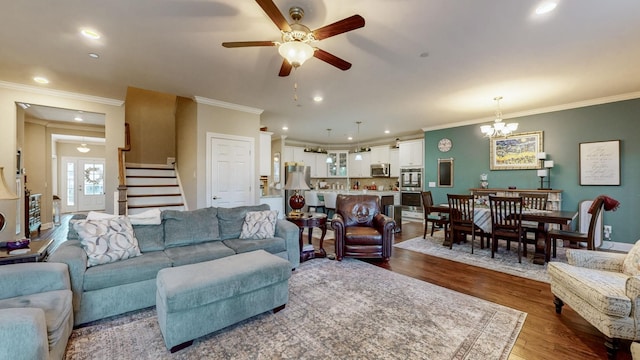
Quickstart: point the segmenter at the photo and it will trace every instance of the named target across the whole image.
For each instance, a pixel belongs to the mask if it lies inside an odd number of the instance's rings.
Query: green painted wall
[[[604,223],[613,226],[612,241],[634,244],[640,237],[640,222],[637,217],[640,212],[640,132],[638,128],[640,113],[640,98],[612,103],[510,119],[505,122],[519,122],[518,133],[543,130],[544,148],[548,160],[554,160],[554,167],[551,171],[551,188],[563,190],[562,210],[577,210],[580,201],[594,198],[602,193],[621,201],[621,206],[616,212],[604,212]],[[433,191],[434,202],[446,202],[446,193],[468,193],[468,189],[480,186],[480,174],[488,173],[489,187],[500,188],[515,186],[519,189],[537,189],[540,184],[540,178],[536,176],[536,170],[489,170],[489,140],[480,133],[479,124],[425,132],[425,189]],[[621,186],[579,186],[579,143],[621,139]],[[454,188],[426,188],[429,181],[437,181],[437,158],[454,158]],[[437,142],[444,137],[451,139],[454,145],[448,153],[442,153],[437,150]]]

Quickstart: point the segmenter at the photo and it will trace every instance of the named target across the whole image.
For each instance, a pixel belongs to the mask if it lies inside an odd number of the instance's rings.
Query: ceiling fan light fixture
[[[312,57],[315,51],[313,47],[308,44],[304,42],[298,41],[292,41],[290,42],[286,42],[280,45],[278,49],[280,55],[284,58],[295,68],[301,66],[304,62]]]

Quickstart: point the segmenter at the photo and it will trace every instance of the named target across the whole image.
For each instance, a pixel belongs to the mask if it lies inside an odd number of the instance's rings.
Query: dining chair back
[[[319,200],[318,192],[314,190],[307,190],[304,195],[305,201],[305,203],[308,207],[308,211],[311,212],[313,207],[313,211],[318,211],[322,210],[323,213],[324,211],[325,205],[324,201]]]
[[[499,239],[507,240],[507,249],[510,249],[509,245],[511,241],[518,241],[518,246],[517,250],[519,263],[521,263],[522,254],[521,252],[524,233],[522,227],[522,217],[523,197],[509,197],[489,196],[489,204],[492,228],[491,235],[492,239],[491,244],[491,256],[493,259],[497,248]]]
[[[472,234],[472,252],[473,254],[475,235],[477,231],[481,237],[481,248],[484,247],[483,241],[484,233],[474,222],[474,196],[472,195],[447,194],[447,197],[450,210],[449,218],[450,220],[450,248],[452,248],[453,242],[457,242],[466,240],[466,234]]]
[[[577,231],[570,231],[558,229],[548,230],[546,238],[546,262],[550,260],[550,249],[553,244],[553,257],[556,257],[557,240],[563,240],[575,245],[579,246],[580,243],[587,243],[587,250],[595,250],[594,238],[597,231],[602,231],[596,226],[605,201],[601,197],[597,197],[593,202],[589,212],[591,217],[587,234]]]
[[[332,216],[332,213],[335,214],[336,208],[336,202],[338,194],[337,192],[325,192],[324,195],[324,203],[328,218],[330,220]]]
[[[546,210],[549,194],[548,192],[540,193],[530,193],[522,192],[518,194],[523,198],[523,207],[528,210]],[[537,239],[540,235],[540,231],[537,222],[527,221],[523,221],[522,226],[525,233],[525,239],[523,250],[523,255],[527,257],[527,244],[531,244],[535,245]],[[534,235],[532,239],[528,239],[526,236],[529,232]],[[545,222],[545,229],[549,226]]]
[[[449,217],[448,213],[444,213],[437,211],[432,210],[433,204],[433,200],[431,191],[422,191],[421,194],[425,221],[423,239],[426,238],[427,228],[428,230],[428,224],[431,223],[431,232],[430,236],[433,236],[435,226],[442,227],[444,230],[445,243],[447,242],[449,229],[448,230],[449,222]]]

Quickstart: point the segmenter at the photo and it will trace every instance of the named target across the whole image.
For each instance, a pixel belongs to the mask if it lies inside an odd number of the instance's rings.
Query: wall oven
[[[400,172],[400,186],[402,190],[413,191],[421,191],[422,187],[422,168],[403,168]]]

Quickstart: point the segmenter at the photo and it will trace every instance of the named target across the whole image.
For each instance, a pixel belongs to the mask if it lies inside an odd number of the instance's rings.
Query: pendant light
[[[84,141],[85,141],[84,137],[83,136],[81,145],[76,148],[77,150],[78,151],[82,153],[87,153],[91,150]]]
[[[493,125],[485,125],[481,126],[481,131],[486,137],[499,136],[506,136],[518,129],[518,123],[507,123],[502,122],[502,115],[500,107],[500,100],[502,100],[502,96],[498,96],[493,99],[497,104],[496,113],[496,118]]]
[[[333,163],[333,161],[329,152],[328,153],[328,149],[329,141],[327,144],[326,150],[327,148],[327,154],[326,163],[329,164]],[[327,128],[329,129],[326,129],[328,133],[328,139],[330,138],[330,134],[332,129],[331,128]]]
[[[359,143],[360,136],[359,135],[360,124],[363,122],[359,121],[358,121],[356,122],[357,126],[357,142],[356,155],[354,159],[354,160],[359,161],[363,160],[362,156],[360,153],[361,149]]]

